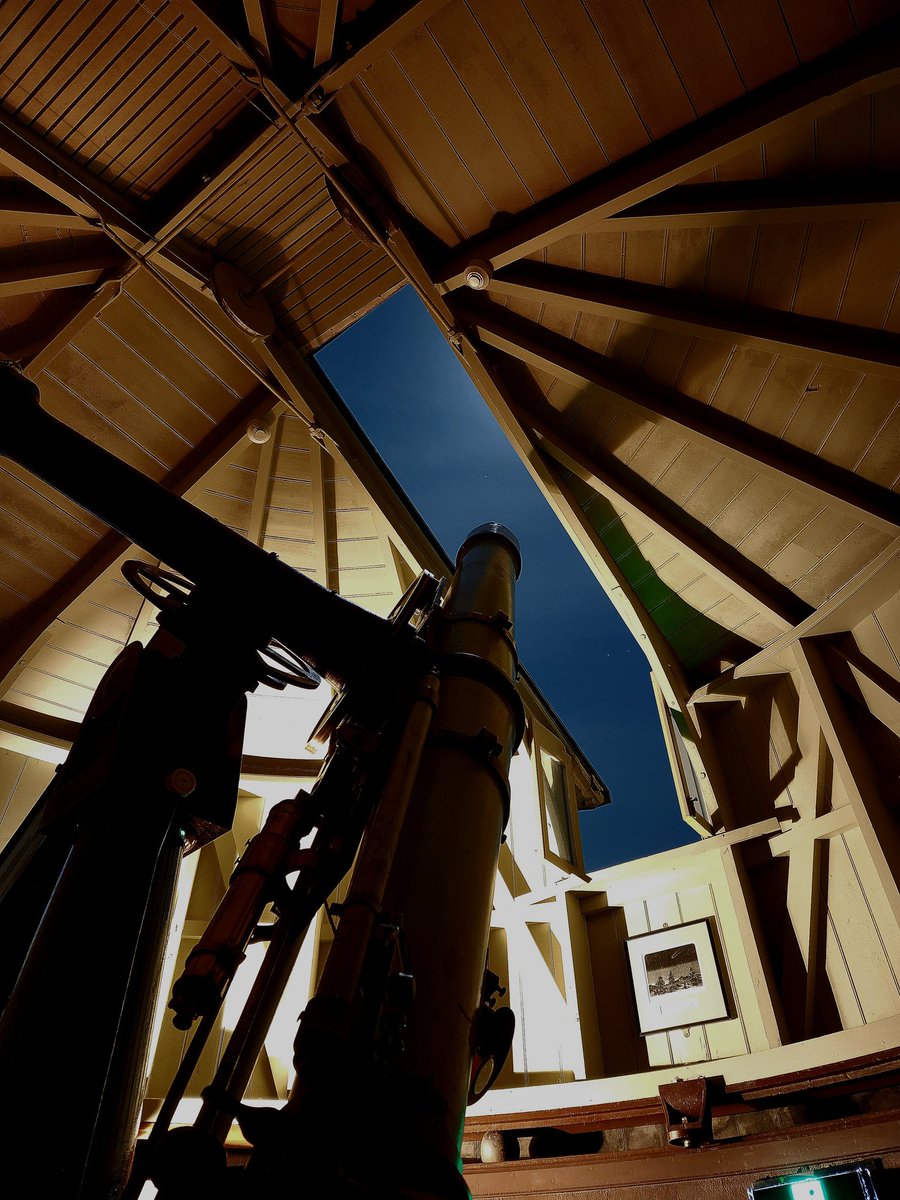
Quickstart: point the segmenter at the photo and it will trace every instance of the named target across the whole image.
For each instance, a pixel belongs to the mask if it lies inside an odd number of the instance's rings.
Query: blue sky
[[[486,521],[500,521],[514,530],[522,546],[523,570],[517,597],[516,637],[521,659],[611,789],[613,804],[581,817],[586,869],[592,870],[695,840],[680,818],[649,680],[649,665],[413,291],[407,287],[334,340],[316,358],[451,558],[470,529]]]

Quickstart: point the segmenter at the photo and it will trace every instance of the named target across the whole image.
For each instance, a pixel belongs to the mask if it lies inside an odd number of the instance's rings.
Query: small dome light
[[[268,442],[271,436],[271,428],[266,423],[258,421],[250,421],[247,426],[246,432],[250,442],[260,445]]]
[[[465,281],[468,287],[474,290],[484,290],[489,286],[492,276],[492,270],[490,264],[480,260],[471,263],[466,269],[465,274]]]

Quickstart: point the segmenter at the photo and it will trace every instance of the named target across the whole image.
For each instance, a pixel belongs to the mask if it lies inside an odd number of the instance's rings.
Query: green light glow
[[[791,1194],[792,1200],[826,1200],[825,1193],[821,1182],[814,1178],[810,1178],[796,1182],[790,1184]]]

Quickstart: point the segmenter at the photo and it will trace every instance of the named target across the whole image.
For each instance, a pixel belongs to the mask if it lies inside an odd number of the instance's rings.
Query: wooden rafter
[[[896,538],[870,563],[862,568],[815,611],[790,632],[781,635],[751,657],[695,691],[690,700],[691,705],[730,699],[746,695],[758,678],[787,672],[793,669],[792,648],[798,640],[824,637],[846,632],[897,594],[897,581],[900,576],[900,538]]]
[[[0,656],[0,679],[4,679],[53,621],[128,548],[129,542],[118,533],[110,532],[86,555],[19,617],[6,622],[6,643]],[[227,415],[225,419],[200,442],[187,457],[161,481],[161,485],[177,495],[188,495],[214,466],[239,443],[245,433],[247,422],[269,411],[272,403],[271,393],[259,387]]]
[[[645,380],[637,380],[608,358],[494,305],[476,304],[459,305],[460,313],[476,331],[481,341],[531,366],[579,386],[590,385],[614,397],[623,408],[656,425],[672,429],[721,454],[744,461],[760,472],[813,497],[819,504],[831,504],[884,531],[896,533],[900,524],[900,497],[891,492],[825,460],[683,394]]]
[[[325,69],[306,90],[303,107],[317,113],[344,88],[382,56],[388,53],[405,38],[447,4],[449,0],[403,0],[390,4],[380,3],[365,11],[352,23],[343,29],[342,36],[346,38],[347,48],[342,53],[334,54],[334,28],[327,39],[328,22],[337,21],[337,14],[332,15],[331,7],[340,8],[331,0],[323,0],[322,10],[326,17],[325,40],[331,40],[329,60],[320,59],[319,35],[322,30],[322,17],[317,32],[315,60],[318,68],[325,62]]]
[[[264,544],[268,503],[271,492],[273,466],[278,449],[281,426],[281,404],[275,411],[268,415],[266,423],[269,428],[269,439],[260,446],[252,495],[247,535],[248,540],[259,546]]]
[[[807,63],[659,140],[511,219],[505,229],[479,236],[452,251],[444,262],[434,267],[433,278],[449,289],[462,284],[466,267],[474,260],[487,261],[497,270],[548,245],[688,180],[727,158],[733,157],[793,128],[803,126],[858,97],[893,87],[900,81],[900,21],[894,20],[822,57]]]
[[[689,691],[682,667],[674,651],[641,600],[553,461],[541,451],[536,437],[520,419],[508,390],[500,374],[476,344],[465,341],[462,346],[462,361],[495,417],[596,579],[607,593],[653,666],[669,702],[685,713]]]
[[[868,710],[896,735],[900,738],[900,683],[862,653],[850,638],[833,640],[824,639],[824,655],[835,682],[849,694],[863,703]]]
[[[40,293],[55,290],[95,285],[106,271],[121,266],[122,258],[120,254],[99,253],[75,259],[0,268],[0,298]]]
[[[864,220],[885,217],[896,217],[900,211],[900,179],[894,176],[887,178],[818,179],[814,182],[766,179],[677,186],[601,221],[590,228],[592,232],[706,228],[717,226],[728,226]]]
[[[320,0],[320,6],[316,32],[316,37],[314,53],[314,67],[318,69],[332,59],[341,6],[341,0]]]
[[[0,183],[0,226],[24,226],[32,228],[87,230],[94,228],[88,218],[72,211],[37,188],[25,188],[12,179],[2,179]]]
[[[47,194],[72,212],[85,218],[99,229],[101,217],[130,237],[142,239],[143,229],[141,212],[134,203],[94,176],[91,172],[40,136],[38,132],[26,126],[6,112],[0,112],[0,162],[34,187]]]
[[[799,960],[786,953],[782,976],[784,980],[785,1016],[799,1037],[810,1038],[814,1029],[816,1006],[816,986],[822,963],[822,925],[824,918],[824,899],[822,893],[822,876],[827,867],[824,863],[828,849],[826,839],[810,838],[796,848],[788,859],[786,904],[799,954]]]
[[[40,745],[59,752],[60,758],[69,751],[80,727],[79,723],[36,710],[19,706],[0,699],[0,735],[14,739],[14,745],[21,740],[26,743],[36,742]],[[31,747],[23,746],[23,751]]]
[[[268,20],[262,0],[243,0],[244,13],[254,53],[265,64],[271,68],[272,56],[272,46]]]
[[[601,316],[776,354],[784,354],[849,370],[873,372],[887,378],[900,378],[900,336],[781,311],[735,305],[714,297],[700,300],[673,289],[531,263],[512,266],[491,280],[490,293]]]
[[[555,459],[619,508],[623,507],[638,517],[643,524],[667,540],[672,541],[700,566],[702,570],[756,611],[760,612],[780,630],[791,629],[813,611],[798,597],[684,511],[668,501],[665,496],[611,455],[595,450],[588,456],[548,423],[530,415],[522,406],[517,406],[519,419],[535,428]]]
[[[88,170],[10,115],[0,112],[0,162],[33,186],[44,192],[99,232],[105,231],[125,249],[141,257],[160,251],[176,234],[171,231],[172,219],[165,220],[167,233],[162,237],[152,228],[149,215],[129,198],[93,176]],[[183,240],[175,252],[166,255],[167,270],[194,288],[207,284],[211,263],[207,256]]]

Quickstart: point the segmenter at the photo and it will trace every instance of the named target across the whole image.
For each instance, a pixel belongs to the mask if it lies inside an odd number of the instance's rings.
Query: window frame
[[[546,861],[569,874],[575,874],[585,878],[578,812],[575,796],[572,759],[561,740],[535,720],[533,726],[533,767],[536,776],[543,855]],[[565,802],[569,825],[569,839],[572,850],[573,860],[569,862],[550,848],[548,833],[548,810],[547,783],[541,761],[542,751],[562,765],[565,776]]]

